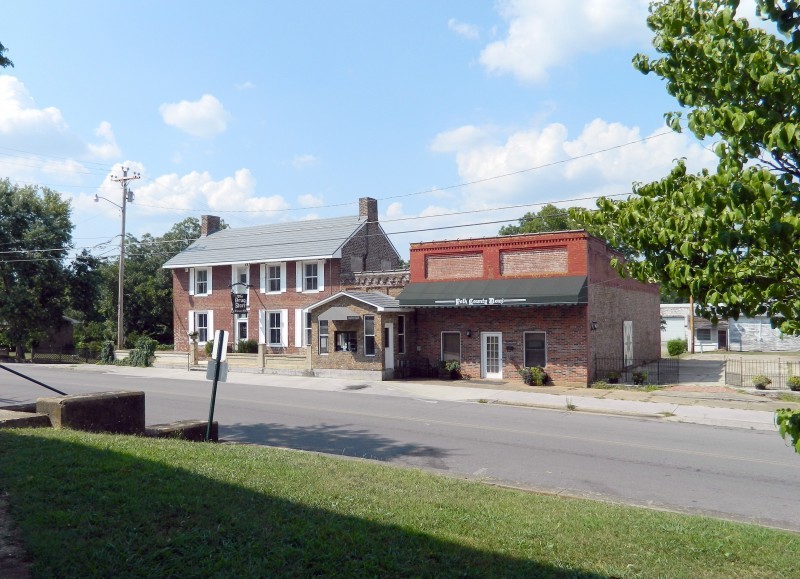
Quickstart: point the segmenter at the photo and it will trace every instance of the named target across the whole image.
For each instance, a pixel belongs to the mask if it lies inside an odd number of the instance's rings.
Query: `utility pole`
[[[123,177],[112,176],[110,180],[121,183],[122,187],[121,222],[121,232],[119,266],[118,293],[118,315],[117,322],[118,326],[117,339],[117,350],[123,349],[124,343],[123,321],[124,301],[124,269],[125,247],[126,213],[126,202],[133,202],[133,192],[129,190],[128,184],[130,181],[140,179],[140,174],[135,172],[128,176],[129,168],[122,167]]]

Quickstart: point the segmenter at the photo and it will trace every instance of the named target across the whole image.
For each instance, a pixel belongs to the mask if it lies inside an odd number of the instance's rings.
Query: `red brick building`
[[[414,347],[417,355],[435,364],[442,360],[459,360],[463,373],[479,378],[521,381],[518,371],[521,367],[542,366],[555,384],[587,384],[595,378],[595,359],[613,357],[621,361],[654,360],[660,357],[660,327],[658,286],[621,278],[610,265],[611,258],[622,257],[601,240],[590,236],[584,230],[412,244],[410,254],[410,284],[398,295],[398,307],[415,309],[408,330],[416,337]]]
[[[358,216],[292,222],[234,229],[220,229],[220,217],[202,216],[201,237],[185,250],[168,261],[164,267],[173,271],[174,341],[176,351],[188,351],[190,334],[196,333],[201,345],[212,339],[216,329],[231,331],[233,344],[240,340],[254,340],[265,345],[268,353],[303,353],[311,338],[311,320],[306,308],[345,289],[378,283],[398,266],[399,256],[378,222],[378,208],[376,199],[361,198]],[[246,295],[247,314],[232,314],[232,292]]]

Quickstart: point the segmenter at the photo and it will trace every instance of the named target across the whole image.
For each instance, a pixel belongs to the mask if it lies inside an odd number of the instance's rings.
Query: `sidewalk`
[[[666,386],[650,392],[631,388],[603,389],[553,386],[531,387],[519,383],[478,380],[461,381],[423,380],[369,381],[357,378],[327,378],[275,375],[241,372],[228,372],[227,384],[243,384],[325,391],[361,391],[376,395],[404,396],[441,401],[504,404],[567,411],[587,412],[644,417],[675,422],[774,431],[774,409],[788,407],[800,409],[800,397],[795,401],[779,401],[776,391],[760,391],[728,388],[713,366],[698,365],[691,372],[689,363],[680,384]],[[136,368],[120,366],[61,365],[64,370],[112,373],[133,376],[179,380],[205,380],[205,372],[168,368]]]

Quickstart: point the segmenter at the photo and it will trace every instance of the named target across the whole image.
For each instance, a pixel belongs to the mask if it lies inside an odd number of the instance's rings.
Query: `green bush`
[[[258,353],[258,344],[256,340],[250,339],[248,340],[239,340],[237,344],[237,352],[242,353]]]
[[[670,356],[677,356],[688,351],[687,341],[684,339],[672,339],[667,342],[667,350]]]
[[[788,387],[793,391],[800,391],[800,376],[792,376],[788,378],[787,383]]]
[[[755,388],[762,390],[766,389],[766,386],[772,383],[772,380],[768,377],[764,375],[754,375],[751,380]]]
[[[525,384],[535,386],[542,386],[547,381],[548,377],[545,371],[540,367],[523,367],[518,370],[518,372],[521,376]]]
[[[204,349],[206,357],[210,357],[212,352],[214,343],[213,340],[208,340],[205,345]]]
[[[107,340],[103,342],[100,350],[99,363],[104,364],[115,364],[115,353],[114,344],[111,340]]]
[[[146,336],[142,336],[137,340],[135,348],[130,352],[129,359],[130,366],[145,367],[150,366],[152,358],[154,354],[157,345],[157,341]]]

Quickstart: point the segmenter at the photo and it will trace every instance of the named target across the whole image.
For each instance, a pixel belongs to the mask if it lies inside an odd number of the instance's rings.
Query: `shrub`
[[[157,341],[146,336],[142,336],[137,340],[135,348],[131,352],[129,356],[131,366],[144,367],[149,367],[156,348]]]
[[[800,391],[800,376],[790,376],[787,381],[788,388],[793,391]]]
[[[667,350],[670,356],[677,356],[688,351],[687,341],[684,339],[672,339],[667,342]]]
[[[761,390],[766,389],[767,385],[771,384],[772,380],[768,377],[764,375],[754,375],[752,378],[752,382],[755,388]]]
[[[450,360],[444,361],[444,360],[440,362],[440,369],[443,373],[448,374],[450,378],[455,380],[460,378],[460,361],[456,360]]]
[[[210,357],[212,352],[214,343],[213,340],[208,340],[205,345],[204,349],[206,357]]]
[[[258,353],[258,344],[256,340],[250,339],[248,340],[239,340],[237,344],[237,352],[242,353]]]
[[[114,344],[111,340],[107,340],[103,342],[100,350],[99,363],[106,364],[115,364],[115,355]]]
[[[610,371],[608,374],[608,383],[611,384],[617,384],[619,381],[619,373],[615,371]]]
[[[632,374],[632,380],[634,385],[641,385],[645,383],[647,379],[647,373],[643,371],[634,371]]]
[[[535,386],[542,386],[547,381],[548,377],[545,371],[540,367],[523,367],[518,370],[518,372],[521,376],[525,384]]]

